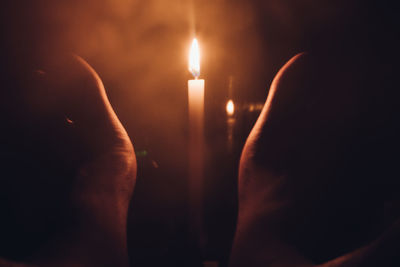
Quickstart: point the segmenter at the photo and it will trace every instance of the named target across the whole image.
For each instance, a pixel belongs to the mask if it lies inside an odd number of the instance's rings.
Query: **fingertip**
[[[80,56],[76,54],[71,54],[73,60],[76,65],[76,69],[78,72],[79,70],[81,75],[87,75],[87,76],[92,78],[95,83],[99,88],[104,89],[104,87],[101,79],[97,72],[94,69],[85,59]]]
[[[273,86],[281,80],[283,76],[285,76],[294,70],[301,69],[303,69],[303,66],[307,65],[311,58],[310,54],[307,52],[302,52],[295,55],[282,66],[275,77],[273,82],[272,85]]]
[[[278,89],[281,88],[283,83],[288,83],[288,81],[299,82],[298,77],[287,77],[290,76],[301,76],[295,73],[300,71],[298,70],[303,70],[305,65],[307,65],[310,58],[309,52],[302,52],[297,54],[287,61],[281,68],[278,72],[273,80],[269,90],[268,96],[255,126],[253,129],[251,136],[257,135],[253,132],[258,132],[261,125],[265,124],[267,118],[268,112],[271,107],[272,102]]]

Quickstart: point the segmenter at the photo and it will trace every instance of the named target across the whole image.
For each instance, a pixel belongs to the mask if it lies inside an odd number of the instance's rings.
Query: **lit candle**
[[[235,109],[234,104],[232,100],[230,100],[227,102],[226,109],[226,110],[228,117],[232,117],[234,114]]]
[[[189,120],[189,196],[192,225],[201,247],[204,245],[203,222],[203,197],[204,157],[204,90],[204,79],[198,79],[200,72],[200,53],[197,39],[194,39],[189,54],[189,70],[193,75],[195,79],[188,81],[188,98]]]
[[[188,81],[188,89],[189,111],[189,116],[190,126],[194,126],[196,130],[193,134],[198,135],[198,134],[202,135],[203,129],[204,103],[204,79],[198,79],[200,72],[200,53],[198,44],[197,39],[194,39],[190,50],[189,57],[189,70],[193,75],[195,79]]]
[[[227,121],[228,142],[228,151],[231,152],[232,152],[233,148],[233,130],[235,122],[234,114],[235,112],[235,106],[233,100],[229,100],[226,105]]]

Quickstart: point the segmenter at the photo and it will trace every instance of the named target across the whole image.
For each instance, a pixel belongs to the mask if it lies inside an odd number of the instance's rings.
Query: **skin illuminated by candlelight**
[[[108,99],[101,79],[90,65],[81,58],[74,56],[60,59],[57,65],[36,73],[40,77],[28,84],[32,92],[29,103],[29,112],[33,118],[39,117],[42,122],[40,126],[42,133],[55,140],[59,153],[50,156],[60,160],[62,165],[77,164],[72,176],[66,176],[61,173],[56,177],[60,183],[62,179],[67,179],[66,184],[72,184],[68,189],[68,198],[62,199],[63,193],[57,186],[51,187],[43,186],[43,190],[35,193],[45,196],[48,201],[43,205],[51,205],[57,202],[54,195],[60,195],[62,205],[58,208],[64,216],[54,222],[60,225],[60,230],[44,244],[36,247],[27,264],[11,262],[0,258],[0,266],[109,266],[128,267],[127,234],[127,217],[128,207],[136,179],[136,159],[132,144],[124,128],[117,117]],[[37,216],[49,216],[33,206],[33,212],[38,212]],[[26,219],[21,226],[29,229],[31,221]],[[48,114],[57,114],[55,123]],[[46,131],[48,124],[52,126],[50,132]],[[61,142],[57,140],[71,140],[73,142]],[[58,99],[57,105],[50,104]],[[41,168],[49,168],[48,163]],[[77,150],[70,150],[73,145]]]
[[[377,181],[374,169],[366,164],[391,167],[384,162],[379,163],[379,158],[386,155],[375,155],[359,148],[367,145],[373,152],[374,143],[361,137],[348,136],[347,133],[353,132],[360,115],[359,102],[359,94],[349,89],[354,85],[343,77],[336,79],[347,66],[335,64],[337,59],[321,61],[312,54],[299,54],[286,63],[275,77],[263,109],[246,142],[241,155],[239,171],[239,210],[236,234],[231,256],[231,267],[253,266],[290,267],[345,267],[400,266],[400,257],[398,251],[400,236],[400,218],[392,217],[392,224],[385,229],[376,221],[379,230],[365,239],[369,231],[375,227],[373,218],[381,216],[382,198],[376,188],[385,186],[385,182]],[[378,180],[384,180],[383,170],[379,167]],[[321,255],[333,255],[325,258],[316,257],[317,252]],[[374,188],[366,190],[369,182]]]

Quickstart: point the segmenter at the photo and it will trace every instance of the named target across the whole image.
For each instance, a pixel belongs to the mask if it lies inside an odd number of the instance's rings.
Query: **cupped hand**
[[[90,65],[80,57],[71,55],[46,64],[42,69],[36,71],[23,85],[27,87],[24,108],[29,111],[23,119],[27,121],[33,121],[29,127],[29,133],[38,138],[43,145],[35,147],[42,156],[30,159],[39,171],[51,169],[55,175],[44,181],[44,189],[36,193],[45,206],[51,206],[53,201],[62,204],[53,208],[59,216],[51,223],[59,225],[47,241],[28,258],[29,263],[48,266],[127,266],[128,262],[126,238],[126,227],[127,213],[136,178],[136,161],[132,143],[109,102],[101,79]],[[40,211],[31,215],[31,224],[27,219],[24,223],[29,230],[34,220],[42,222],[42,217],[51,216],[50,212]],[[41,208],[32,204],[26,199],[27,205],[33,210]],[[32,179],[42,175],[32,173]]]
[[[312,243],[313,236],[318,235],[318,220],[324,216],[317,211],[322,201],[333,172],[340,143],[347,137],[346,133],[354,126],[353,122],[357,116],[357,110],[354,104],[353,96],[346,91],[347,85],[340,87],[340,83],[334,79],[333,71],[326,68],[317,69],[318,64],[309,54],[299,54],[286,63],[277,74],[270,88],[267,100],[261,113],[246,142],[241,155],[239,173],[239,209],[237,229],[232,255],[232,266],[293,266],[307,266],[311,264],[296,246],[302,244]]]

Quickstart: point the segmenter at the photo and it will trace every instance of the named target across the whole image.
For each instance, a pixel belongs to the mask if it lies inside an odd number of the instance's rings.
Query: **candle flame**
[[[235,109],[234,104],[232,100],[229,100],[227,103],[226,107],[226,111],[229,116],[232,116],[234,113]]]
[[[192,44],[189,55],[189,70],[193,75],[196,78],[200,76],[200,54],[198,42],[196,38],[194,38]]]

